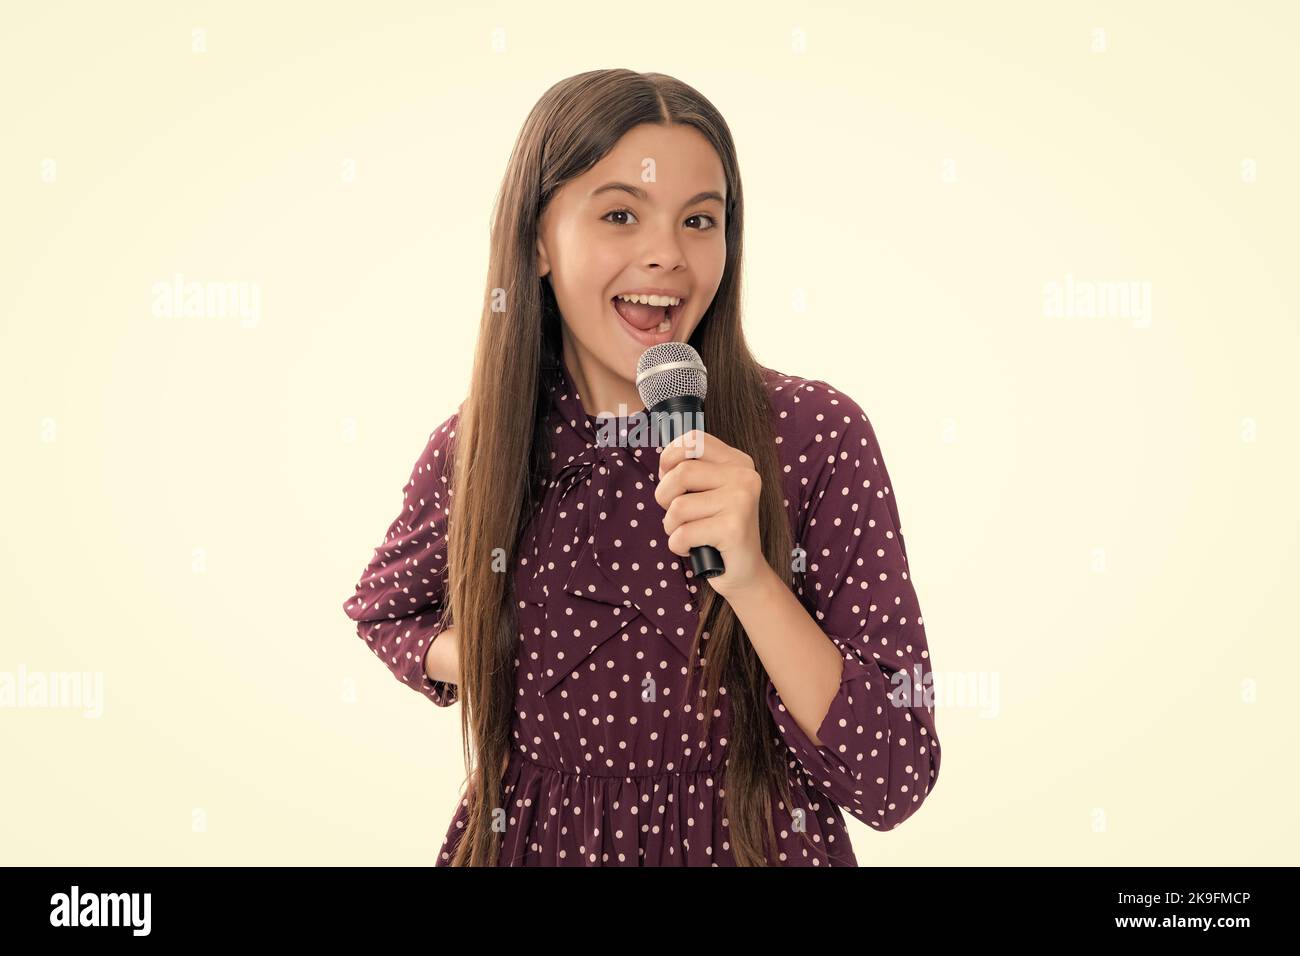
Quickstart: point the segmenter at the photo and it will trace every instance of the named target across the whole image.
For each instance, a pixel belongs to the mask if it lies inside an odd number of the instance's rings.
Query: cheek
[[[610,249],[607,241],[602,243],[600,233],[593,231],[583,239],[579,253],[570,259],[570,268],[572,275],[573,304],[575,309],[581,307],[590,323],[609,319],[609,296],[620,276],[626,273],[628,266],[626,258],[618,255],[616,250]]]
[[[691,267],[706,287],[715,289],[720,283],[726,264],[726,247],[725,242],[718,240],[700,248],[697,256],[692,256]]]
[[[607,298],[605,292],[613,283],[618,273],[617,267],[607,267],[597,256],[582,254],[567,258],[556,271],[563,272],[559,282],[553,281],[557,302],[564,320],[575,333],[583,337],[600,334],[600,327],[607,324],[610,317]]]
[[[696,250],[689,260],[691,271],[694,277],[697,290],[696,303],[703,303],[697,314],[695,309],[691,310],[693,319],[697,324],[700,317],[712,302],[721,283],[726,266],[726,245],[719,242]]]

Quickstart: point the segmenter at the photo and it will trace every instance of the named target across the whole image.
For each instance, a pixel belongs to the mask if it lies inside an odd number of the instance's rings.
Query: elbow
[[[910,761],[902,762],[897,774],[892,775],[889,780],[879,779],[875,783],[883,788],[880,805],[876,809],[876,819],[870,822],[875,829],[886,831],[896,828],[916,813],[932,792],[937,782],[940,764],[940,752],[937,740],[932,734],[922,738],[924,742],[918,746]]]

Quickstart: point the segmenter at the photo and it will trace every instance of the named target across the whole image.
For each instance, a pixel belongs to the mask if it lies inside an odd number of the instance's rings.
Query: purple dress
[[[508,817],[498,865],[734,865],[723,809],[730,705],[721,692],[710,734],[702,735],[699,702],[683,699],[689,652],[698,616],[690,564],[668,549],[655,489],[659,449],[603,443],[609,424],[586,414],[570,374],[562,368],[543,381],[549,396],[550,475],[539,507],[523,532],[515,580],[518,631],[511,755],[502,783]],[[773,820],[781,851],[775,866],[857,866],[840,808],[879,831],[893,829],[915,812],[938,780],[940,751],[926,679],[932,666],[888,473],[869,419],[851,398],[830,385],[769,370],[764,373],[772,403],[787,511],[796,544],[807,553],[802,603],[843,655],[843,679],[813,744],[788,713],[770,679],[766,695],[787,759],[797,813],[773,797]],[[446,523],[451,503],[447,461],[458,413],[434,430],[405,487],[403,507],[344,607],[359,634],[395,676],[442,707],[457,701],[456,686],[426,678],[423,654],[436,635],[446,580]],[[447,866],[465,824],[468,801],[460,800],[436,863]],[[639,416],[617,420],[622,431]]]

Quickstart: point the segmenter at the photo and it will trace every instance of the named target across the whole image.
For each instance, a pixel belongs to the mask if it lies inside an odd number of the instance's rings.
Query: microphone
[[[707,390],[707,371],[697,351],[685,342],[669,341],[651,346],[642,353],[637,366],[636,387],[649,415],[653,440],[662,448],[684,433],[697,429],[705,433],[703,403]],[[719,550],[707,544],[691,547],[690,554],[693,576],[706,579],[725,573],[725,565]]]

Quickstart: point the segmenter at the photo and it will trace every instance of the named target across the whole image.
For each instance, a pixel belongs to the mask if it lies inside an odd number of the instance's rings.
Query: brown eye
[[[718,220],[710,214],[700,213],[687,218],[686,222],[699,219],[708,219],[709,225],[697,228],[696,231],[705,232],[718,228]],[[616,225],[629,225],[632,223],[611,221],[610,217],[619,215],[630,216],[635,220],[635,215],[630,209],[620,208],[609,212],[602,216],[602,221],[606,221]]]
[[[612,211],[603,216],[601,220],[609,221],[609,217],[622,214],[622,215],[635,216],[630,209],[621,208]],[[627,223],[611,223],[618,225],[624,225]]]

